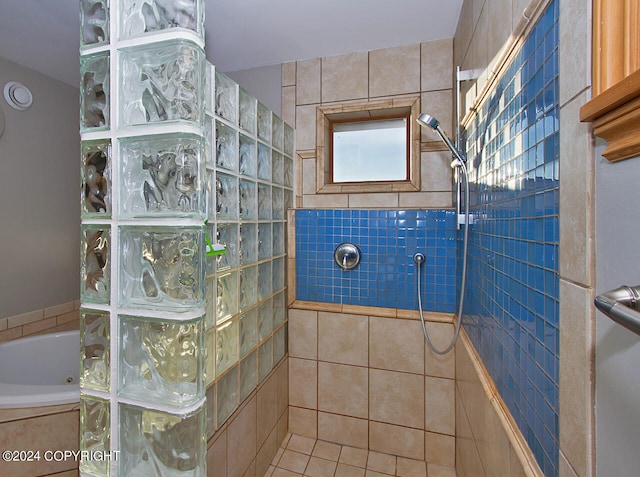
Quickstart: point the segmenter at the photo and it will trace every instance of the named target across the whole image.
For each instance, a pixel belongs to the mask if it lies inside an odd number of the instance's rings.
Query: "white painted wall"
[[[640,337],[598,312],[596,326],[596,457],[597,476],[633,477],[640,474],[640,447],[638,443],[640,426]],[[635,286],[640,284],[640,215],[637,208],[640,203],[640,157],[612,164],[601,156],[604,146],[598,142],[596,149],[596,292],[601,293],[623,285]]]
[[[280,64],[277,65],[231,72],[226,74],[240,85],[244,89],[277,115],[282,117],[282,106],[281,95],[282,75],[281,71],[282,67]]]
[[[15,111],[1,98],[0,105],[6,118],[6,128],[0,139],[0,319],[79,299],[80,186],[79,89],[0,58],[0,89],[9,81],[19,81],[31,89],[34,99],[32,108],[24,112]]]

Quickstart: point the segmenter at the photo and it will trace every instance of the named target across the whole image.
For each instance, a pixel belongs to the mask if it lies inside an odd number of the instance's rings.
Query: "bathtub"
[[[7,342],[0,343],[0,409],[47,406],[79,402],[79,378],[80,354],[79,331],[75,330],[27,337]]]

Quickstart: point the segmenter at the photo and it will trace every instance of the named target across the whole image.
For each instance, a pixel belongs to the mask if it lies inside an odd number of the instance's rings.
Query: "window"
[[[392,181],[406,181],[408,177],[409,166],[408,123],[409,117],[373,120],[363,120],[343,122],[332,122],[331,144],[331,183],[346,183]]]
[[[420,130],[415,121],[419,113],[420,101],[418,96],[317,107],[316,163],[317,167],[317,193],[339,193],[420,191]]]

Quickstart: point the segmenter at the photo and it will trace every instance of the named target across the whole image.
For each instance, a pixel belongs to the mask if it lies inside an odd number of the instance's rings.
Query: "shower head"
[[[463,166],[466,162],[466,160],[460,151],[456,147],[448,136],[441,127],[439,121],[429,114],[423,113],[417,118],[417,122],[423,127],[426,127],[431,129],[437,133],[445,145],[449,148],[456,158],[451,164],[452,168]]]

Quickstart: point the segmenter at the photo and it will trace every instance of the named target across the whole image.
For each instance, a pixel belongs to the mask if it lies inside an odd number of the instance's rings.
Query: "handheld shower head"
[[[437,119],[426,113],[422,113],[418,118],[417,121],[420,125],[424,127],[428,127],[435,131],[437,131],[439,127],[439,122]]]
[[[456,147],[448,136],[440,126],[440,122],[429,114],[423,113],[417,118],[417,122],[423,127],[428,127],[437,133],[443,142],[450,150],[457,159],[450,165],[455,168],[459,165],[465,165],[466,160],[460,151]],[[458,160],[460,164],[457,164]]]

